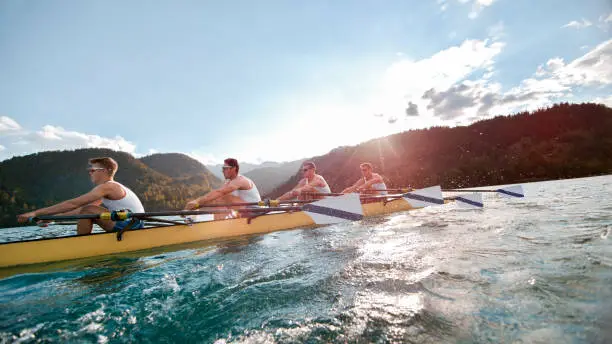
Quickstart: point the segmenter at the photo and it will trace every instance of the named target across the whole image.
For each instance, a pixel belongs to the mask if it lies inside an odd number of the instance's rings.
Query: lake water
[[[0,279],[0,342],[69,342],[294,343],[343,342],[464,343],[611,343],[612,335],[612,176],[524,184],[526,199],[507,199],[487,194],[484,210],[459,210],[452,204],[315,229],[299,229],[197,245],[171,252],[150,252],[94,259],[54,271],[18,274]],[[28,228],[0,230],[1,241],[37,236],[41,231],[62,232],[75,230],[56,226],[48,229]]]

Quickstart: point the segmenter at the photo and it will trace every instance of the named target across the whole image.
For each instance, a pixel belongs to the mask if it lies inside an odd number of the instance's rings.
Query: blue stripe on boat
[[[363,215],[332,208],[326,207],[310,204],[306,204],[301,208],[305,211],[334,217],[349,220],[355,221],[363,219]]]

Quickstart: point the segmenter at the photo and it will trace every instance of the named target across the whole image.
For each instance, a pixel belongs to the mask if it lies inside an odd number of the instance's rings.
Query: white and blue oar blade
[[[353,193],[335,197],[330,197],[311,203],[305,204],[302,208],[305,213],[311,217],[316,224],[321,225],[331,224],[349,221],[355,221],[363,219],[363,209],[360,200],[359,194]]]
[[[454,199],[458,207],[466,209],[483,209],[483,201],[481,193],[473,193],[471,194],[462,195],[454,197]]]
[[[416,190],[403,194],[403,198],[414,208],[420,208],[435,205],[444,205],[444,199],[442,193],[440,185]]]
[[[525,197],[524,194],[523,189],[521,185],[515,185],[507,187],[506,187],[499,189],[496,190],[498,194],[504,197],[511,198],[520,198]]]

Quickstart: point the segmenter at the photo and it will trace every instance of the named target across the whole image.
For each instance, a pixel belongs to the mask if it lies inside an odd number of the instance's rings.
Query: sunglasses
[[[222,165],[222,170],[224,170],[232,168],[234,166],[230,166],[224,165],[223,167]]]
[[[106,170],[105,168],[89,168],[86,170],[90,173],[94,173],[95,171]]]

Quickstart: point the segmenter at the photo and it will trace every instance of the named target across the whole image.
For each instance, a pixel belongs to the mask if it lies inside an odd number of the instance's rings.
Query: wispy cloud
[[[593,24],[589,21],[583,18],[582,17],[582,21],[578,21],[574,20],[562,26],[562,28],[571,28],[580,29],[592,26]]]
[[[463,5],[467,4],[471,6],[471,10],[468,14],[469,19],[474,19],[478,17],[481,12],[487,7],[491,6],[496,0],[457,0],[458,3]],[[450,5],[448,0],[437,0],[437,3],[440,7],[440,11],[446,11]]]
[[[474,0],[470,2],[472,3],[472,8],[468,16],[470,19],[474,19],[478,17],[480,13],[484,10],[484,8],[491,6],[495,0]],[[459,0],[462,2],[469,2],[470,0]]]
[[[612,13],[609,14],[600,16],[598,20],[598,28],[599,28],[605,32],[608,32],[610,29],[612,25]]]
[[[9,117],[5,116],[0,116],[0,133],[6,133],[13,132],[17,131],[21,129],[21,127],[16,121]]]
[[[0,119],[0,131],[3,135],[0,138],[0,143],[4,149],[0,149],[0,160],[19,155],[24,155],[42,151],[74,149],[83,148],[106,148],[136,154],[136,145],[119,136],[113,138],[67,130],[59,126],[47,125],[43,126],[40,130],[31,131],[23,128],[13,119],[3,115]]]

